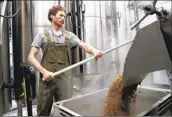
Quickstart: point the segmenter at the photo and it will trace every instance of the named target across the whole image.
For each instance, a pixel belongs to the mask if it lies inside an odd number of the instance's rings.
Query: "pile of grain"
[[[109,89],[107,97],[105,101],[103,116],[126,116],[135,115],[135,111],[134,111],[135,109],[134,108],[136,104],[136,94],[135,92],[137,88],[137,84],[126,88],[123,88],[122,83],[122,75],[121,75],[117,77],[110,86]]]

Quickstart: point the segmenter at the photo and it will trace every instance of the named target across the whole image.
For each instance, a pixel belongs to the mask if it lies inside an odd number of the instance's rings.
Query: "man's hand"
[[[53,72],[48,71],[44,71],[43,75],[43,79],[44,81],[48,81],[54,79]]]
[[[101,57],[102,57],[103,53],[102,51],[98,50],[97,49],[94,53],[94,54],[96,61]]]

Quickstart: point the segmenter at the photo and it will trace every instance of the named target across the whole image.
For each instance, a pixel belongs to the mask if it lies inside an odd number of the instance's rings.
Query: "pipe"
[[[14,32],[12,32],[13,36],[12,34],[13,44],[13,55],[14,55],[16,56],[13,56],[14,66],[14,84],[15,100],[18,100],[18,98],[22,93],[23,92],[22,87],[22,75],[21,71],[19,67],[19,65],[21,61],[21,52],[20,45],[21,45],[19,33],[20,31],[20,29],[18,25],[19,25],[19,17],[21,13],[22,10],[20,10],[19,15],[18,15],[12,19],[12,29],[13,27],[12,31]],[[20,1],[13,1],[12,4],[12,12],[16,12],[18,6],[21,6],[19,2]]]
[[[4,113],[8,112],[9,108],[10,110],[11,104],[11,96],[10,89],[4,89],[3,86],[4,83],[10,83],[10,72],[9,65],[10,67],[9,60],[9,37],[8,26],[9,28],[8,22],[9,24],[8,20],[5,20],[4,17],[0,17],[0,89],[1,87],[0,92],[0,115],[2,115]],[[0,5],[0,10],[2,15],[6,14],[8,10],[8,2],[6,1],[4,1],[2,5],[1,7]]]
[[[5,13],[7,5],[7,1],[4,1],[2,6],[1,13],[3,16]],[[2,22],[2,21],[1,20],[1,22]]]
[[[2,15],[5,14],[6,7],[7,5],[7,1],[4,1],[1,12]],[[2,33],[3,27],[4,17],[0,17],[0,30]],[[0,44],[2,44],[2,39],[0,39]]]
[[[54,73],[53,76],[56,76],[62,73],[70,70],[74,68],[87,62],[90,61],[96,57],[94,56],[91,57],[77,63],[63,69]],[[118,49],[118,48],[128,44],[134,41],[134,39],[133,39],[131,40],[130,40],[113,48],[105,51],[102,53],[104,54],[108,53],[114,50]]]
[[[82,28],[84,27],[77,27],[82,25],[81,22],[81,1],[76,1],[77,17],[77,24],[76,28],[78,28],[78,32],[77,35],[80,40],[82,40]],[[83,59],[82,55],[82,51],[80,47],[79,50],[79,58],[81,62]],[[83,72],[83,66],[80,66],[80,72],[84,73]]]
[[[76,17],[76,1],[71,1],[71,9],[72,7],[71,12],[71,18],[72,24],[73,30],[72,28],[73,31],[72,32],[76,35],[77,35],[77,31],[76,28],[77,30],[76,25],[77,27],[76,20],[77,20]],[[76,63],[77,59],[77,51],[75,47],[71,49],[71,53],[72,57],[71,64],[72,64]]]
[[[142,22],[149,14],[145,14],[145,15],[132,26],[131,29],[132,30]]]

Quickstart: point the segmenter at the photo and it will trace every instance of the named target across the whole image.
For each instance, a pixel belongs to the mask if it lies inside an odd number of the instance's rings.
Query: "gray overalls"
[[[49,81],[40,81],[39,90],[37,98],[38,98],[37,107],[37,115],[40,116],[49,116],[51,111],[53,100],[53,96],[56,102],[57,101],[58,101],[70,98],[72,88],[70,87],[73,87],[69,85],[69,77],[64,73],[63,73],[59,75],[54,79]],[[45,30],[45,35],[48,42],[45,54],[43,56],[43,60],[42,58],[41,64],[45,69],[49,71],[54,72],[58,71],[68,66],[69,66],[68,41],[69,40],[66,32],[65,35],[65,43],[59,44],[58,44],[55,42],[51,41],[51,39],[47,30]]]

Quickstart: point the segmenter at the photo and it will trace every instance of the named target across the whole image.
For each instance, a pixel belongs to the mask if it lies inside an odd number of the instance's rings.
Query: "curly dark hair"
[[[49,16],[53,15],[57,15],[55,14],[59,11],[64,11],[66,14],[66,8],[62,6],[58,5],[54,6],[51,6],[53,7],[49,9],[48,16],[49,21],[52,22],[52,18]]]

